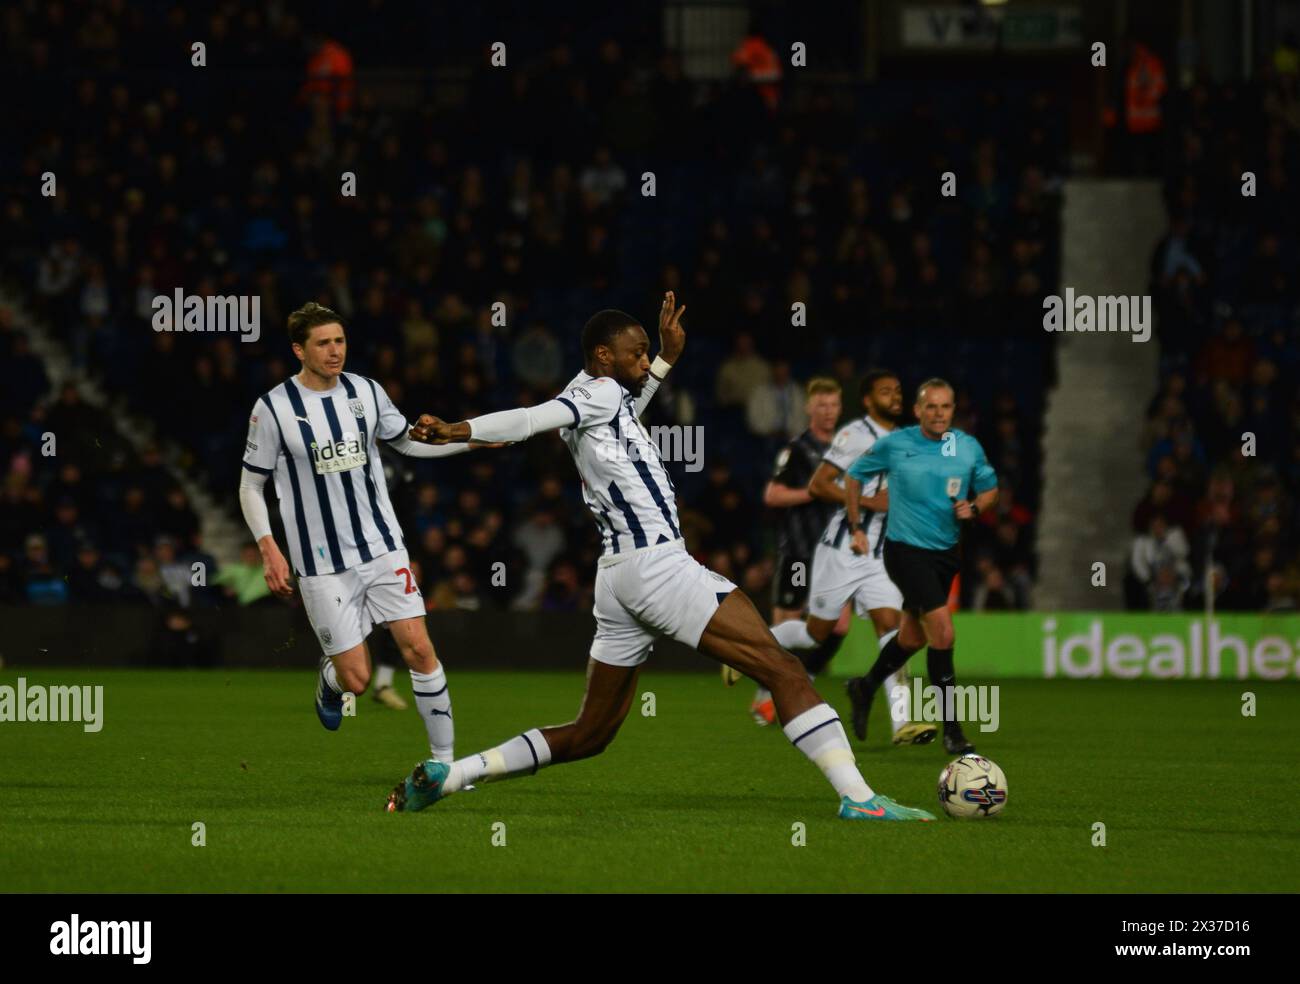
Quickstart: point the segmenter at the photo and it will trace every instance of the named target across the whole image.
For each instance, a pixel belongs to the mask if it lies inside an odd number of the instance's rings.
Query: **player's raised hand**
[[[676,362],[684,348],[686,337],[680,322],[686,306],[676,307],[674,292],[666,291],[664,297],[659,319],[660,350],[658,355],[671,364]]]

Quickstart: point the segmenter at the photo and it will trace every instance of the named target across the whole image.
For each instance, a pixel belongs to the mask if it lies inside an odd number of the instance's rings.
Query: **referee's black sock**
[[[881,650],[877,659],[864,678],[870,687],[874,689],[879,687],[889,676],[904,666],[909,658],[916,650],[906,650],[899,642],[897,632]]]
[[[955,686],[955,675],[952,648],[942,649],[930,647],[927,654],[927,667],[930,677],[930,684],[939,688],[943,697],[944,731],[945,735],[962,735],[961,723],[956,721],[951,688]]]
[[[814,649],[801,651],[796,653],[803,663],[805,668],[810,675],[816,676],[827,666],[842,644],[844,637],[833,632],[826,639]]]

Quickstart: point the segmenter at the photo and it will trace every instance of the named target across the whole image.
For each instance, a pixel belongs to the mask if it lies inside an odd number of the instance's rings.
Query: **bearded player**
[[[527,731],[498,746],[448,765],[432,759],[420,764],[389,796],[388,810],[419,810],[474,783],[533,774],[543,767],[595,756],[612,741],[633,702],[639,670],[657,637],[670,636],[756,680],[771,691],[778,716],[790,741],[822,770],[840,798],[839,817],[854,820],[931,820],[934,815],[898,804],[871,789],[860,774],[840,719],[813,689],[800,662],[779,646],[747,597],[726,578],[702,566],[687,553],[679,525],[674,489],[654,444],[638,419],[685,346],[682,312],[669,291],[660,311],[660,354],[651,364],[647,333],[633,317],[616,310],[600,311],[586,323],[581,338],[586,366],[556,398],[538,406],[505,411],[455,423],[422,416],[410,435],[437,445],[471,440],[513,442],[558,429],[580,472],[583,496],[604,539],[595,586],[596,634],[590,652],[585,693],[576,719],[570,723]]]

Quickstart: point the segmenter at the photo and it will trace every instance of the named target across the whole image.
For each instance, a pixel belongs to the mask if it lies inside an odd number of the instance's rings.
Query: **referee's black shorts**
[[[904,610],[921,614],[943,607],[947,604],[953,580],[961,565],[957,546],[942,550],[924,549],[886,537],[883,554],[885,568],[889,577],[902,593]]]
[[[774,607],[792,610],[802,610],[807,602],[811,564],[807,558],[783,554],[777,556],[773,579],[773,592],[772,603]]]

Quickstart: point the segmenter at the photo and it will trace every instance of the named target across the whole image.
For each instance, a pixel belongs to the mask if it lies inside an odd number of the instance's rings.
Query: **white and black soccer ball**
[[[955,759],[944,768],[938,781],[938,795],[941,806],[948,815],[958,818],[985,818],[999,813],[1005,806],[1008,796],[1006,777],[998,765],[989,759],[976,754],[968,754]]]

